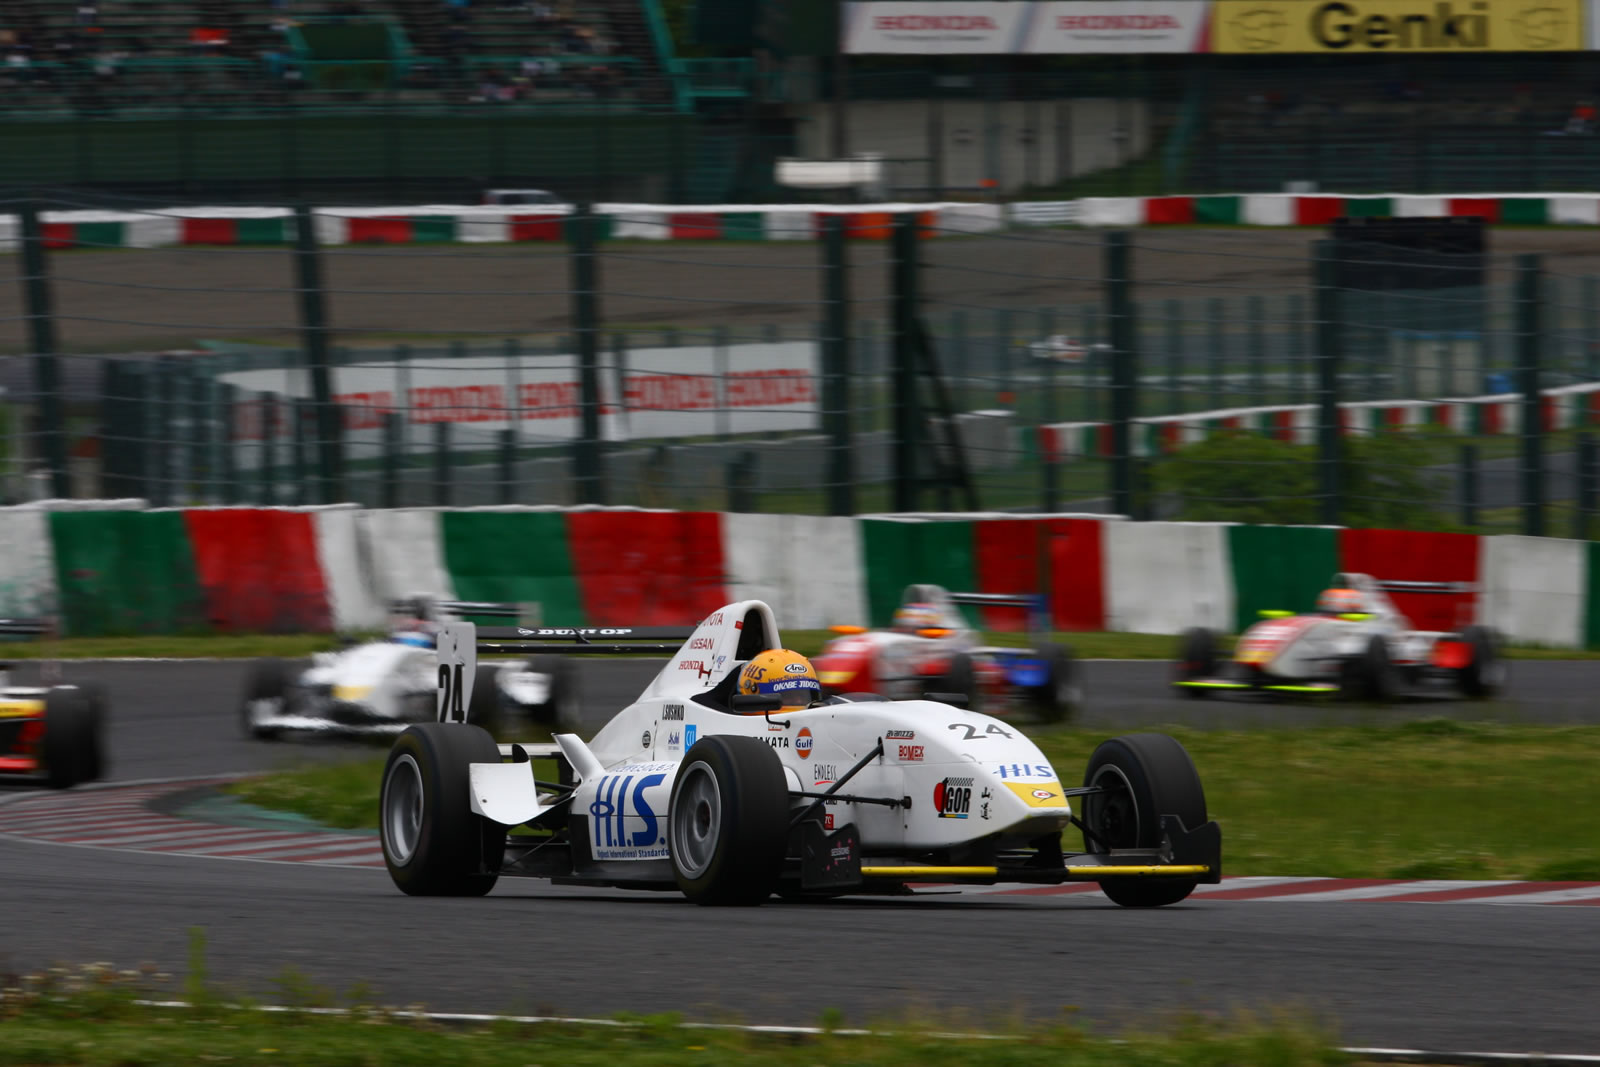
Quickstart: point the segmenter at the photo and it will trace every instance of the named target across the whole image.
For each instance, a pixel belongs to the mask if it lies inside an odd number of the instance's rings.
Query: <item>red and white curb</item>
[[[0,820],[0,838],[68,846],[204,857],[381,869],[385,863],[377,835],[346,832],[265,829],[202,821],[152,810],[151,802],[177,792],[226,784],[234,778],[218,778],[105,787],[73,792],[28,794],[6,804]]]
[[[0,820],[0,838],[58,845],[174,855],[376,869],[385,865],[376,834],[244,827],[165,814],[150,807],[154,801],[177,792],[225,785],[236,777],[219,777],[103,786],[60,793],[32,793],[7,797]],[[1546,882],[1503,880],[1408,880],[1257,876],[1225,878],[1221,884],[1197,886],[1192,899],[1203,901],[1246,901],[1300,903],[1338,903],[1353,902],[1600,906],[1600,882]],[[926,885],[918,888],[924,893],[1007,899],[1052,898],[1099,892],[1096,884],[1035,885],[1003,883],[994,885]]]

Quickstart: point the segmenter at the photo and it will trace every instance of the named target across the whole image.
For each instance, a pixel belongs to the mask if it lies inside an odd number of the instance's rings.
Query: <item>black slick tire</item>
[[[96,735],[95,711],[86,692],[74,687],[58,687],[48,690],[45,699],[44,734],[42,749],[48,787],[56,789],[65,789],[91,779],[95,759]]]
[[[480,727],[457,723],[422,723],[407,728],[396,740],[386,762],[380,795],[380,833],[386,865],[396,886],[410,896],[484,896],[496,884],[504,853],[506,828],[471,811],[469,764],[500,762],[499,749],[491,736]]]
[[[1123,736],[1102,742],[1093,753],[1085,770],[1084,786],[1099,786],[1107,792],[1084,797],[1085,847],[1094,854],[1107,849],[1153,849],[1161,846],[1161,815],[1176,815],[1187,828],[1196,828],[1208,821],[1203,789],[1192,759],[1180,743],[1165,734],[1144,733]],[[1141,908],[1165,906],[1187,899],[1199,880],[1145,876],[1100,880],[1099,885],[1107,897],[1120,906]]]
[[[978,710],[980,694],[978,689],[976,669],[971,656],[964,652],[956,652],[950,657],[941,683],[942,691],[966,696],[966,707],[971,710]]]
[[[1342,663],[1340,673],[1340,694],[1344,699],[1377,704],[1389,702],[1396,694],[1398,678],[1385,640],[1381,634],[1372,634],[1361,654]]]
[[[786,850],[789,824],[789,791],[780,758],[768,745],[755,738],[714,734],[701,740],[688,751],[676,777],[670,802],[669,831],[671,861],[676,883],[686,897],[697,904],[717,906],[758,906],[777,889]]]
[[[254,708],[259,701],[276,701],[280,713],[286,703],[291,670],[285,661],[275,658],[263,658],[251,663],[240,707],[240,725],[245,737],[260,740],[277,740],[283,731],[274,727],[261,725],[255,717]]]
[[[1471,650],[1470,662],[1456,670],[1457,685],[1463,694],[1472,699],[1486,699],[1497,694],[1503,680],[1504,665],[1500,658],[1499,643],[1494,633],[1486,627],[1471,624],[1461,632],[1460,638]]]
[[[1200,679],[1216,677],[1218,667],[1216,631],[1202,627],[1194,627],[1185,631],[1180,642],[1179,656],[1174,671],[1174,681],[1179,682],[1189,682]],[[1185,696],[1191,699],[1203,699],[1211,696],[1211,691],[1202,687],[1186,685],[1179,687]]]
[[[109,763],[105,743],[105,735],[109,718],[109,700],[105,686],[97,682],[87,682],[76,687],[86,695],[92,713],[91,744],[89,763],[85,772],[85,781],[98,781],[103,779],[108,771]]]
[[[1073,717],[1082,703],[1082,689],[1077,662],[1069,648],[1060,645],[1046,644],[1039,647],[1036,654],[1044,662],[1045,682],[1030,690],[1031,701],[1039,720],[1050,723],[1066,722]]]

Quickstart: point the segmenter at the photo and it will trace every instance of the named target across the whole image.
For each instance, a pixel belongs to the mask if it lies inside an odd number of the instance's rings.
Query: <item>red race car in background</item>
[[[104,692],[96,685],[17,686],[10,683],[9,664],[0,661],[0,782],[37,783],[60,789],[101,778],[105,772],[104,733],[107,706]],[[44,635],[52,629],[47,621],[0,619],[0,637],[27,637]]]
[[[1077,665],[1068,647],[1046,641],[1050,617],[1046,597],[1030,594],[952,593],[935,584],[908,585],[889,629],[870,630],[859,626],[833,626],[835,636],[812,661],[826,694],[876,693],[891,699],[916,699],[927,693],[964,697],[969,708],[999,715],[1018,710],[1031,710],[1045,721],[1061,721],[1070,717],[1083,701]],[[1019,607],[1027,610],[1030,647],[989,646],[958,608],[958,604],[992,607]]]

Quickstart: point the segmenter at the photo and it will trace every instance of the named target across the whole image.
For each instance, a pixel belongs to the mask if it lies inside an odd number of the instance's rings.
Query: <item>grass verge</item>
[[[1441,719],[1386,726],[1240,731],[1168,730],[1188,747],[1203,778],[1211,814],[1224,828],[1224,871],[1234,875],[1314,875],[1350,877],[1600,880],[1600,852],[1592,834],[1592,812],[1600,808],[1600,779],[1592,773],[1600,754],[1600,728],[1457,723]],[[382,757],[338,767],[312,767],[237,783],[229,789],[252,804],[292,811],[345,828],[375,828]],[[1105,731],[1028,730],[1067,781],[1074,783]]]
[[[143,658],[251,658],[262,656],[298,658],[339,647],[336,636],[324,634],[277,635],[158,635],[115,637],[76,637],[39,641],[11,641],[0,643],[0,660]],[[1178,638],[1171,635],[1129,633],[1091,632],[1054,634],[1051,639],[1070,646],[1079,658],[1171,660],[1176,655]],[[1600,659],[1600,649],[1590,650],[1514,646],[1504,650],[1507,658],[1585,660]],[[784,630],[784,638],[789,647],[808,656],[815,655],[833,634],[826,630]],[[1017,633],[991,633],[985,638],[996,645],[1016,647],[1027,644],[1030,638]],[[1224,638],[1223,649],[1231,647],[1231,638]]]
[[[1136,1067],[1273,1067],[1351,1063],[1320,1025],[1291,1016],[1264,1021],[1244,1016],[1228,1020],[1183,1018],[1116,1038],[1094,1034],[1066,1021],[1053,1024],[967,1026],[947,1015],[886,1020],[865,1033],[844,1031],[839,1008],[823,1009],[814,1033],[753,1033],[683,1024],[677,1015],[621,1016],[608,1025],[514,1022],[445,1024],[369,1003],[364,991],[355,991],[343,1011],[325,1010],[345,1000],[290,974],[279,980],[279,1001],[294,1010],[265,1012],[189,977],[185,1007],[161,1007],[142,1002],[161,997],[142,975],[97,966],[8,978],[0,995],[0,1065],[106,1064],[160,1067],[175,1063],[284,1064],[336,1067],[376,1064],[417,1067],[558,1063],[571,1067],[656,1067],[669,1064],[761,1063],[778,1067],[847,1064],[863,1067],[904,1067],[948,1060],[955,1046],[961,1062],[978,1067],[1031,1067],[1044,1059],[1061,1067],[1115,1063]],[[983,1040],[952,1038],[951,1032],[1002,1034]]]

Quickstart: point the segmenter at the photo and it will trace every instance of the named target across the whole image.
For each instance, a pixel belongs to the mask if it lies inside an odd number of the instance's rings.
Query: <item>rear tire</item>
[[[964,652],[957,652],[952,655],[947,665],[945,673],[940,683],[941,691],[960,694],[966,697],[966,707],[970,710],[978,710],[980,696],[975,665],[970,655]]]
[[[87,693],[75,687],[61,687],[48,690],[45,699],[43,752],[47,784],[54,789],[65,789],[92,779],[97,743],[95,710]]]
[[[1101,743],[1092,755],[1085,772],[1084,785],[1104,787],[1108,792],[1084,798],[1085,846],[1091,853],[1101,853],[1103,849],[1154,849],[1162,845],[1161,815],[1176,815],[1187,828],[1197,828],[1208,821],[1203,788],[1191,758],[1178,741],[1166,735],[1149,733],[1123,736]],[[1188,897],[1200,880],[1148,876],[1136,878],[1104,879],[1098,883],[1107,897],[1122,907],[1158,907],[1176,903]]]
[[[471,811],[469,764],[500,762],[499,749],[491,736],[478,726],[455,723],[426,723],[410,726],[396,739],[386,763],[380,796],[380,833],[386,865],[396,886],[410,896],[482,896],[496,885],[504,853],[506,828]]]
[[[777,889],[785,855],[789,828],[789,798],[786,778],[780,758],[768,745],[755,738],[714,734],[697,742],[686,755],[675,779],[669,811],[670,856],[675,879],[684,896],[699,905],[758,906]]]
[[[283,734],[281,728],[261,724],[259,717],[269,704],[276,714],[282,714],[286,703],[290,677],[289,667],[283,660],[275,658],[257,659],[250,668],[241,705],[240,715],[241,729],[246,737],[259,740],[277,740]]]
[[[105,749],[105,733],[109,716],[109,701],[105,687],[97,682],[89,682],[76,687],[85,694],[92,712],[92,746],[85,781],[98,781],[104,779],[108,766],[108,760]]]
[[[1070,649],[1062,645],[1046,644],[1038,647],[1037,654],[1044,661],[1046,676],[1043,684],[1031,690],[1030,697],[1039,718],[1044,722],[1057,723],[1068,721],[1075,715],[1082,703],[1082,687],[1077,662]]]
[[[1498,692],[1504,680],[1505,666],[1499,655],[1499,643],[1495,634],[1485,626],[1471,625],[1462,630],[1460,639],[1471,647],[1472,657],[1469,663],[1456,671],[1457,684],[1464,695],[1472,699],[1487,699]]]
[[[1216,632],[1203,626],[1186,630],[1181,640],[1179,658],[1175,668],[1176,681],[1187,681],[1215,677],[1218,669]],[[1204,699],[1211,695],[1210,691],[1201,687],[1185,686],[1180,688],[1189,699]]]

